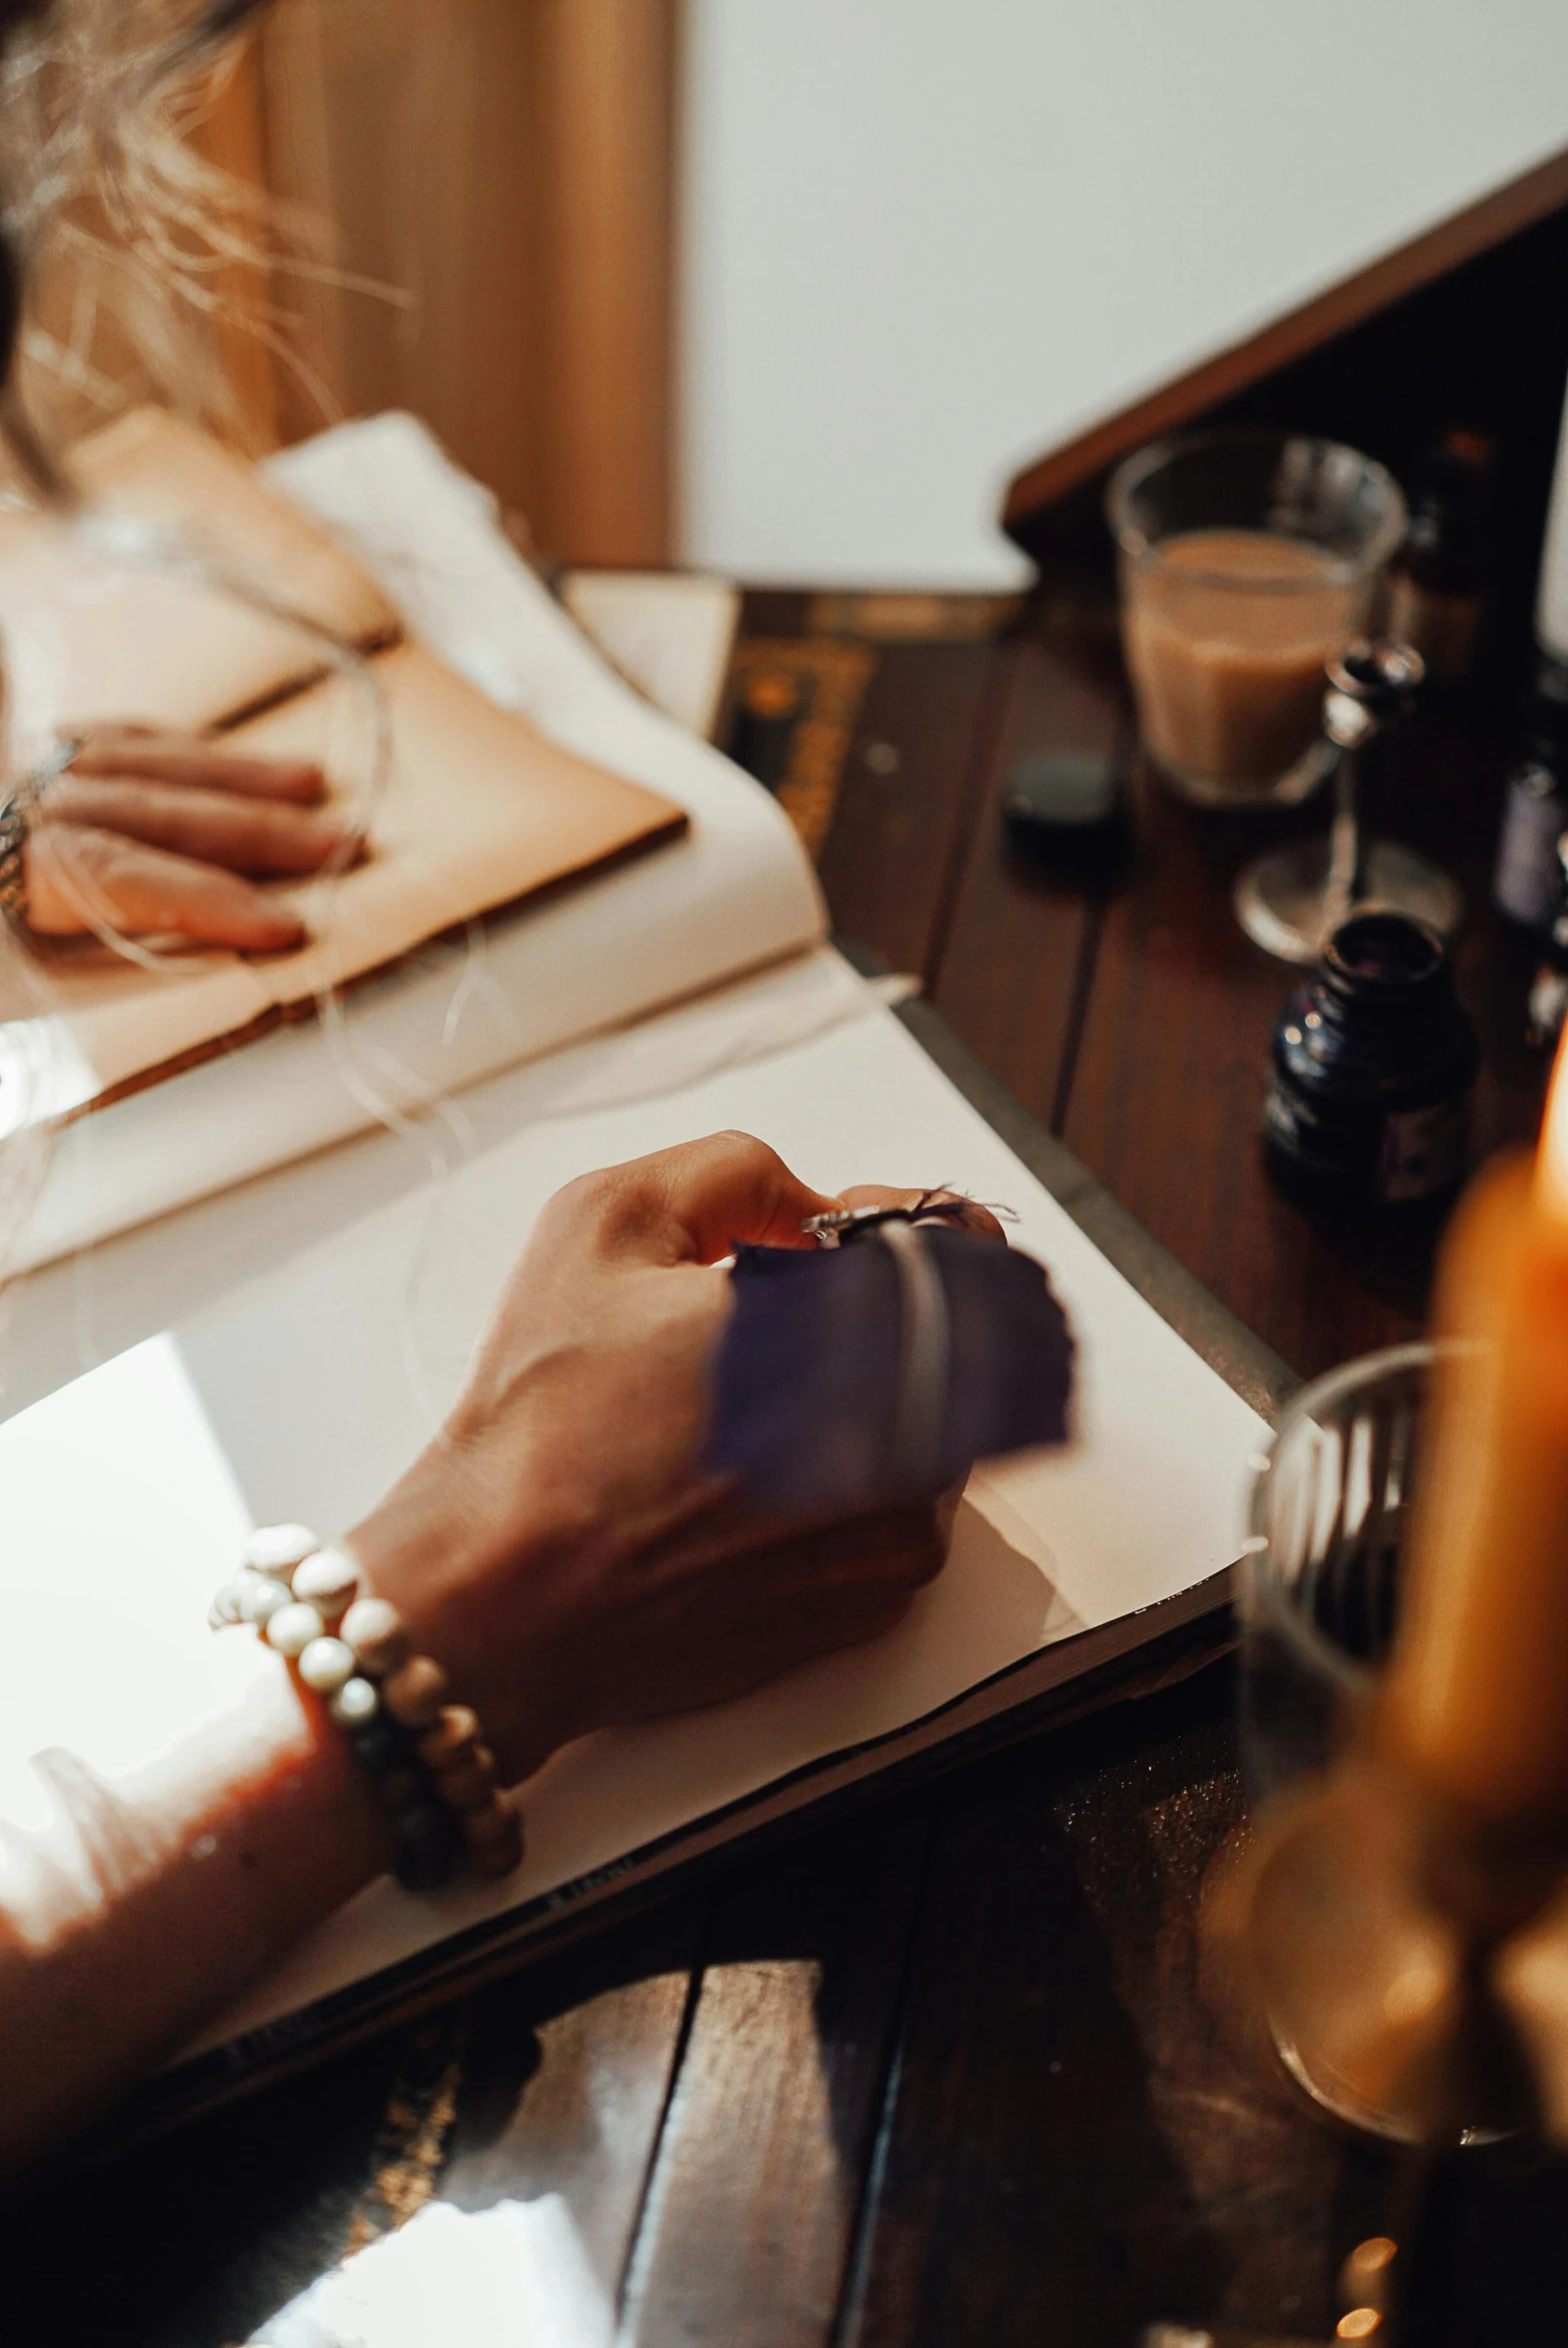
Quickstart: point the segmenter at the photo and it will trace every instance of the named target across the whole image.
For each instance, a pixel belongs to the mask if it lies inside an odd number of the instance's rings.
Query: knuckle
[[[553,1195],[540,1215],[536,1228],[557,1245],[586,1242],[608,1249],[645,1227],[653,1210],[652,1184],[640,1169],[635,1166],[596,1170],[576,1176]]]
[[[577,1176],[558,1189],[547,1203],[544,1213],[560,1221],[570,1223],[590,1223],[600,1219],[608,1207],[614,1179],[608,1171],[598,1170]]]
[[[774,1150],[756,1137],[738,1129],[723,1129],[692,1147],[735,1167],[761,1172],[769,1171],[782,1164]]]

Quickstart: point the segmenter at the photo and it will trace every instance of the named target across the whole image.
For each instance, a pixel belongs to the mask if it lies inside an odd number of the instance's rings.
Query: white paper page
[[[662,711],[703,739],[713,739],[719,720],[723,693],[741,610],[741,592],[729,582],[705,574],[595,571],[569,573],[560,588],[565,606],[617,669]]]
[[[236,1526],[233,1485],[256,1520],[297,1515],[329,1532],[352,1520],[404,1464],[455,1389],[487,1308],[541,1201],[577,1172],[726,1126],[743,1126],[774,1143],[805,1178],[830,1189],[858,1179],[954,1182],[1018,1211],[1014,1238],[1048,1263],[1080,1341],[1079,1439],[1071,1451],[982,1470],[961,1520],[952,1563],[896,1632],[874,1644],[805,1668],[739,1702],[676,1721],[603,1734],[557,1755],[528,1794],[529,1860],[512,1882],[419,1900],[380,1884],[352,1903],[210,2035],[216,2040],[296,2007],[516,1901],[528,1899],[751,1792],[801,1764],[914,1719],[1047,1640],[1153,1602],[1221,1568],[1237,1551],[1245,1461],[1262,1423],[1113,1270],[887,1013],[873,1012],[807,1043],[650,1099],[543,1122],[499,1138],[437,1193],[398,1195],[312,1239],[286,1260],[181,1318],[145,1358],[164,1404],[122,1494],[144,1556],[157,1554],[151,1515],[166,1484],[204,1517],[215,1583],[230,1566]],[[144,1374],[122,1360],[0,1429],[0,1476],[25,1475],[21,1460],[35,1441],[91,1458],[108,1380]],[[192,1640],[193,1572],[144,1578],[143,1613],[185,1655]],[[85,1510],[70,1553],[98,1552],[106,1578],[119,1568],[99,1529],[103,1502],[79,1475],[54,1486],[55,1511]],[[499,1127],[522,1070],[483,1089],[475,1104]],[[181,1673],[168,1669],[162,1737],[176,1733]],[[327,1159],[278,1178],[298,1188],[334,1178]],[[81,1738],[91,1761],[110,1731],[82,1709]],[[37,1571],[12,1551],[0,1566],[0,1583]],[[171,1262],[179,1257],[182,1217],[163,1231]],[[211,1693],[193,1673],[186,1699],[199,1709]],[[245,1193],[202,1210],[244,1212]],[[355,1145],[364,1170],[376,1145]]]

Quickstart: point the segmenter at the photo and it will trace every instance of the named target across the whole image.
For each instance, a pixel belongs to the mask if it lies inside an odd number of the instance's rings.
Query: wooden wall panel
[[[272,309],[272,287],[266,267],[236,261],[222,271],[222,290],[241,312],[254,313],[258,325],[253,331],[241,320],[218,324],[218,347],[241,420],[258,453],[277,447],[282,435],[281,377],[266,325]],[[247,42],[199,133],[199,144],[207,159],[245,186],[261,190],[267,183],[265,101],[260,50],[253,39]]]
[[[673,12],[664,0],[537,0],[542,195],[546,264],[541,273],[541,319],[548,346],[542,426],[553,478],[541,484],[540,533],[581,560],[646,562],[663,560],[669,545],[670,329],[672,208]]]
[[[276,195],[315,217],[324,254],[338,278],[284,268],[281,298],[328,396],[350,414],[400,404],[421,413],[459,458],[527,517],[539,544],[571,560],[657,562],[668,552],[670,220],[675,0],[280,0],[265,35],[267,169]],[[284,428],[295,437],[322,421],[322,396],[301,379],[285,391]]]

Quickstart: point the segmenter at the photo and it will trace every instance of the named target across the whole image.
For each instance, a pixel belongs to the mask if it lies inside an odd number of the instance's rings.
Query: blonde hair
[[[0,440],[9,454],[11,483],[36,501],[68,508],[75,500],[56,453],[105,411],[149,395],[222,429],[235,423],[232,391],[216,329],[238,317],[235,278],[265,265],[264,198],[207,161],[191,137],[236,62],[235,40],[266,0],[0,0]],[[48,1016],[54,1002],[46,973],[6,921],[0,918],[0,1282],[27,1226],[52,1154],[51,1082],[59,1049]],[[138,962],[147,958],[136,945],[94,925],[103,941]]]
[[[190,134],[213,104],[237,58],[236,38],[260,9],[255,0],[0,0],[0,269],[9,270],[9,344],[0,422],[19,464],[48,492],[63,492],[52,452],[85,423],[129,396],[158,398],[222,429],[235,425],[234,401],[216,330],[238,320],[244,305],[235,285],[265,263],[264,198],[205,159]]]

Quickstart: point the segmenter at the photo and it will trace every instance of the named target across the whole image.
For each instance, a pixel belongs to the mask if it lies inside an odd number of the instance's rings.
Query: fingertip
[[[284,824],[272,824],[264,836],[264,848],[257,857],[255,868],[279,875],[334,878],[357,867],[365,858],[369,845],[366,831],[358,824],[290,811]]]
[[[280,762],[278,771],[280,786],[301,804],[317,804],[327,796],[327,781],[324,769],[317,762]]]
[[[274,953],[298,949],[309,942],[310,934],[307,924],[291,911],[258,918],[251,927],[251,934],[245,938],[232,941],[238,951],[249,954]]]
[[[302,845],[301,863],[309,857],[308,869],[315,872],[344,868],[358,861],[363,851],[363,835],[312,819],[310,831],[297,833]]]
[[[999,1220],[987,1207],[959,1192],[941,1186],[918,1189],[866,1182],[845,1188],[841,1203],[852,1208],[902,1209],[910,1212],[925,1209],[933,1220],[946,1221],[952,1226],[1006,1245],[1006,1234]]]

